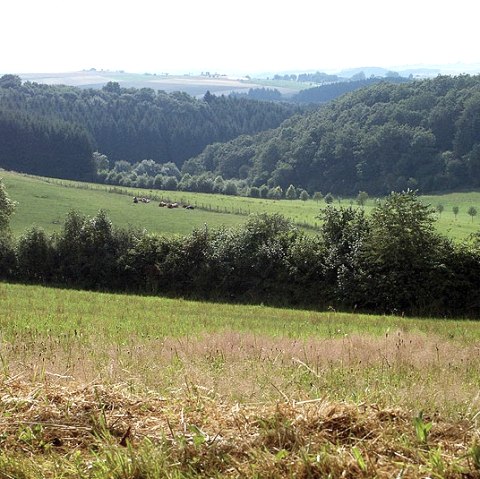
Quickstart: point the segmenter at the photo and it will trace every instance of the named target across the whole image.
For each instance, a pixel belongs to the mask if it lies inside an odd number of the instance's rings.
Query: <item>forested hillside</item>
[[[336,195],[356,195],[360,190],[379,195],[411,188],[423,193],[480,188],[480,77],[464,75],[456,77],[440,76],[435,79],[396,84],[389,80],[356,90],[303,115],[297,106],[207,94],[200,100],[179,92],[170,94],[150,89],[126,89],[111,81],[101,90],[22,83],[18,77],[6,74],[0,80],[0,167],[38,174],[76,179],[91,179],[129,186],[282,197],[291,184],[298,191],[332,193]],[[339,92],[322,90],[326,97]]]
[[[4,110],[0,107],[0,166],[4,168],[38,175],[81,180],[92,180],[94,176],[92,156],[92,146],[87,131],[76,124],[50,118],[46,118],[11,110]]]
[[[106,155],[111,162],[125,160],[132,163],[148,159],[162,164],[172,162],[181,167],[185,160],[200,153],[209,143],[229,140],[243,134],[251,134],[275,127],[299,109],[291,105],[260,102],[236,98],[218,97],[207,93],[202,101],[180,92],[169,94],[151,89],[121,88],[118,83],[110,82],[102,89],[80,89],[75,87],[42,85],[28,82],[23,83],[15,75],[4,75],[0,80],[1,139],[0,166],[40,174],[82,179],[87,179],[93,176],[92,152],[97,150]]]
[[[266,184],[271,188],[277,186],[284,190],[291,184],[310,192],[319,191],[352,196],[362,190],[378,195],[410,188],[426,192],[455,190],[480,187],[480,77],[464,75],[459,77],[440,76],[432,80],[416,81],[405,84],[382,83],[350,93],[311,113],[291,118],[275,130],[252,136],[244,136],[225,144],[210,145],[197,157],[188,161],[183,168],[191,175],[199,175],[207,171],[229,178],[244,178],[253,188]]]

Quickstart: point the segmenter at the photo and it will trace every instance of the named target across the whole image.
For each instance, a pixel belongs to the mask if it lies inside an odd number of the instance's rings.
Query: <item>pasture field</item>
[[[319,312],[99,293],[0,283],[0,477],[110,478],[283,477],[425,477],[480,478],[480,324],[470,321]]]
[[[210,227],[229,226],[237,225],[246,221],[248,215],[258,213],[281,214],[292,221],[295,225],[308,231],[314,231],[319,227],[320,221],[318,217],[321,209],[326,206],[325,201],[275,200],[176,191],[154,190],[145,190],[30,176],[2,171],[0,177],[3,177],[10,197],[18,202],[18,208],[11,222],[12,229],[17,235],[33,224],[43,227],[48,232],[59,230],[68,211],[76,209],[85,214],[93,216],[101,209],[105,209],[116,226],[133,226],[168,235],[177,234],[188,234],[195,228],[202,228],[206,222]],[[436,227],[441,234],[460,241],[480,229],[480,192],[469,192],[420,197],[435,209],[440,203],[444,208],[443,212],[437,214]],[[165,200],[195,205],[196,209],[192,211],[170,210],[158,207],[159,200]],[[334,201],[333,206],[351,206],[359,208],[354,199],[340,198]],[[134,195],[152,198],[152,203],[134,205],[131,200]],[[363,207],[367,214],[372,210],[375,200],[370,198]],[[472,218],[467,212],[470,206],[474,206],[479,214]],[[452,210],[453,206],[459,206],[459,212],[456,218]]]
[[[9,197],[19,203],[11,220],[11,229],[15,235],[19,235],[33,225],[39,226],[49,233],[60,230],[69,211],[75,210],[90,216],[96,215],[100,209],[105,210],[115,226],[127,227],[131,226],[166,235],[191,233],[194,228],[203,228],[205,223],[212,227],[233,226],[246,219],[237,217],[230,214],[211,212],[199,209],[191,211],[181,208],[174,210],[158,207],[158,203],[152,202],[148,204],[133,204],[132,200],[133,194],[116,194],[114,189],[99,185],[51,180],[2,171],[0,175],[4,180]],[[148,194],[148,191],[141,194]]]

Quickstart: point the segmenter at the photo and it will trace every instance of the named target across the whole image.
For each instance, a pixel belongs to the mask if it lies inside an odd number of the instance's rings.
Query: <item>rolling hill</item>
[[[247,93],[249,89],[261,86],[262,81],[244,77],[205,73],[203,75],[189,74],[147,73],[142,74],[117,71],[107,71],[92,69],[76,72],[50,73],[29,73],[21,75],[22,80],[36,83],[54,85],[68,85],[83,88],[95,88],[100,89],[110,82],[118,82],[121,87],[138,89],[149,88],[169,93],[181,91],[196,97],[203,97],[207,91],[217,95],[228,95],[232,93]],[[285,83],[281,85],[277,83],[273,84],[281,93],[288,96],[293,94],[300,88],[307,88],[307,84],[291,84]]]

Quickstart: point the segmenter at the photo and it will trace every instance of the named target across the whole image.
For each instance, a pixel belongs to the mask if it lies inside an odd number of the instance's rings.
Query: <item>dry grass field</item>
[[[480,329],[476,322],[374,316],[202,303],[181,300],[72,291],[2,283],[0,287],[0,478],[140,478],[245,477],[256,478],[363,477],[414,478],[421,477],[480,478]]]
[[[323,400],[254,404],[232,403],[210,395],[208,391],[193,384],[185,384],[185,389],[167,397],[152,393],[134,394],[123,384],[107,387],[96,383],[60,385],[58,379],[34,383],[12,378],[0,384],[4,393],[1,399],[2,452],[0,456],[0,477],[156,478],[161,477],[301,477],[400,477],[407,478],[430,477],[479,477],[479,458],[478,433],[468,420],[446,421],[437,415],[412,417],[408,411],[371,404],[356,404]]]

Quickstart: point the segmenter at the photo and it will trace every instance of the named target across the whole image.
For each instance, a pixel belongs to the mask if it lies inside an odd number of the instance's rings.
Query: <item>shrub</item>
[[[9,230],[9,224],[11,216],[14,212],[16,203],[10,199],[8,195],[2,179],[0,177],[0,234],[6,234]]]
[[[333,195],[331,193],[327,193],[324,198],[325,203],[329,205],[333,203],[334,199]]]
[[[296,188],[292,185],[290,185],[287,189],[285,193],[285,198],[291,200],[297,199],[297,192]]]
[[[0,177],[0,278],[9,278],[15,269],[16,265],[14,247],[10,229],[10,219],[14,212],[16,204],[8,195],[2,179]]]
[[[225,184],[224,190],[224,194],[233,196],[237,195],[237,186],[235,182],[231,181],[227,181]]]
[[[369,197],[368,193],[367,193],[364,191],[360,191],[357,196],[356,201],[358,205],[363,206],[364,206]]]
[[[303,201],[307,201],[309,199],[309,195],[307,191],[305,190],[303,190],[300,192],[299,199]]]
[[[260,196],[260,191],[258,187],[252,186],[249,190],[249,196],[255,198],[259,198]]]

